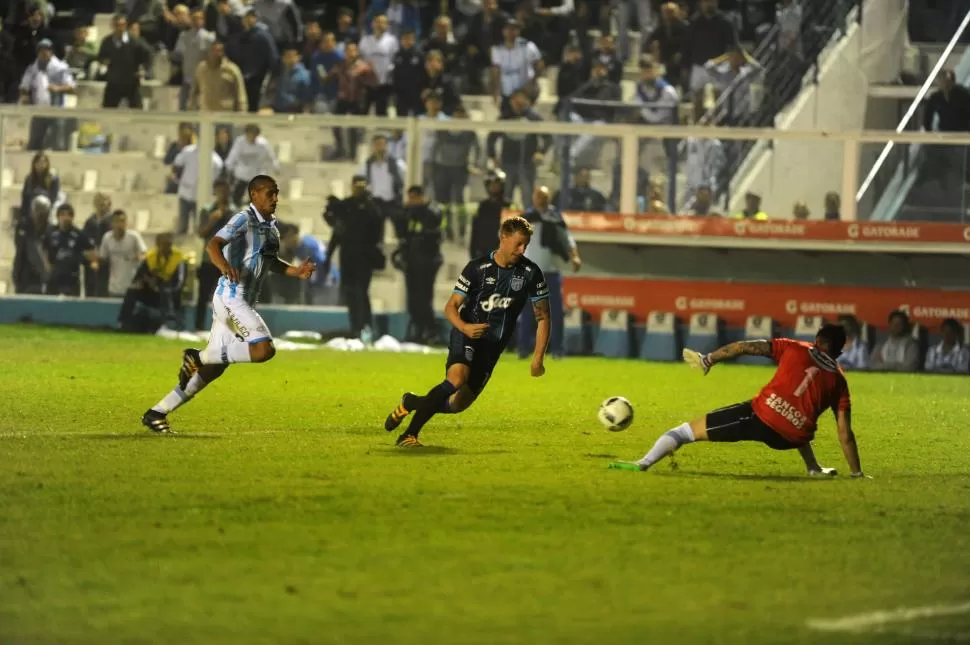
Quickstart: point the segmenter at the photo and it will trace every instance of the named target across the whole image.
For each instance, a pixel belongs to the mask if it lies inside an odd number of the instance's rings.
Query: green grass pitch
[[[549,362],[546,377],[531,379],[526,361],[503,358],[481,401],[464,415],[436,417],[421,436],[428,448],[397,450],[381,423],[404,389],[426,390],[443,377],[442,356],[283,352],[269,364],[237,366],[171,418],[178,436],[152,436],[139,426],[140,415],[174,385],[182,345],[153,338],[17,326],[0,329],[0,644],[90,643],[368,643],[429,645],[574,644],[622,642],[759,645],[940,642],[970,632],[967,613],[929,617],[848,633],[814,632],[805,621],[907,607],[970,601],[970,381],[959,378],[850,374],[855,424],[868,481],[808,479],[797,456],[753,445],[691,445],[649,474],[608,470],[611,459],[639,459],[662,431],[709,409],[749,398],[771,374],[765,367],[719,366],[706,378],[684,366],[586,359]],[[626,395],[636,407],[636,422],[626,433],[607,433],[594,420],[599,402],[610,395]],[[830,416],[823,418],[815,447],[821,463],[846,473]]]

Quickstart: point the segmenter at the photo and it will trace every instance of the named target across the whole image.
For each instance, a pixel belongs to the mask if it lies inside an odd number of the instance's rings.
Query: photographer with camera
[[[321,275],[328,275],[331,261],[336,251],[340,249],[341,293],[344,304],[348,307],[352,336],[358,336],[367,343],[371,340],[373,327],[369,291],[372,273],[386,268],[386,261],[382,248],[384,229],[384,218],[369,190],[366,176],[358,175],[353,178],[352,195],[345,199],[329,196],[323,218],[333,231],[328,247],[327,265],[320,270]]]
[[[405,274],[408,313],[410,319],[408,332],[406,340],[427,344],[435,342],[438,336],[433,303],[435,277],[443,262],[441,251],[443,216],[438,207],[428,204],[422,186],[414,185],[408,189],[404,211],[405,233],[400,238],[400,245],[392,255],[392,265]]]

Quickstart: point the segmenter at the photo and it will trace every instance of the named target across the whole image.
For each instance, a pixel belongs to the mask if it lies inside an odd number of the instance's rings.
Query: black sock
[[[427,395],[421,398],[412,418],[405,434],[417,436],[422,428],[436,413],[440,412],[450,396],[457,390],[449,381],[445,380],[430,390]]]

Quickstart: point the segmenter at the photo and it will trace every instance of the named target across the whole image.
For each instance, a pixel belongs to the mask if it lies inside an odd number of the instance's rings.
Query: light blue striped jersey
[[[278,256],[280,239],[275,219],[266,220],[251,203],[247,208],[234,215],[222,229],[217,232],[215,236],[228,242],[223,248],[223,255],[231,267],[237,270],[239,277],[239,283],[232,283],[224,276],[219,280],[216,293],[225,298],[243,298],[249,305],[254,305],[257,300],[268,269],[268,263]]]

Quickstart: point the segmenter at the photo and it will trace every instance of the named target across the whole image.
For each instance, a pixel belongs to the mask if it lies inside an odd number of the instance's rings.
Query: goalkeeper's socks
[[[640,466],[642,470],[646,470],[665,457],[673,453],[681,446],[694,441],[693,431],[688,423],[684,423],[677,427],[664,433],[655,443],[648,453],[643,458],[637,462]]]
[[[422,428],[436,413],[440,412],[450,397],[456,390],[455,386],[446,380],[430,390],[425,396],[421,398],[408,427],[406,434],[417,436]]]

